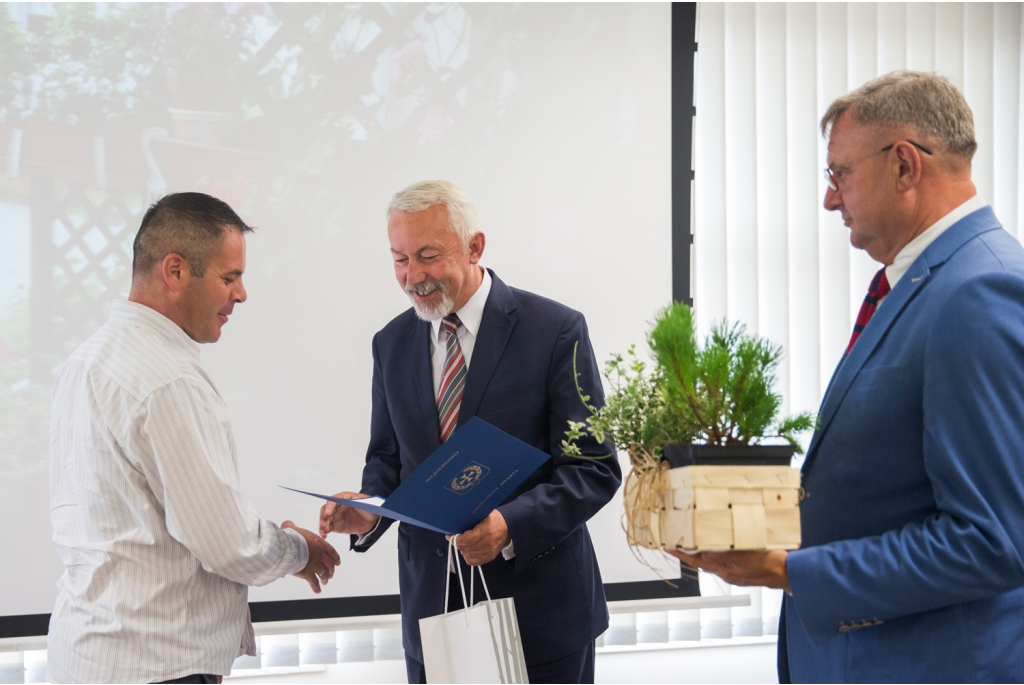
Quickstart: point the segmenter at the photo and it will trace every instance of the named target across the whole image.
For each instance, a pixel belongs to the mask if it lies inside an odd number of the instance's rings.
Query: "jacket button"
[[[444,550],[440,548],[436,548],[436,555],[439,557],[443,557],[445,556],[445,552]]]

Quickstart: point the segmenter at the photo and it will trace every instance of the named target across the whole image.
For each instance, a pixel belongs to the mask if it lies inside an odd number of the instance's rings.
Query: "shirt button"
[[[445,552],[444,550],[440,548],[436,548],[436,555],[439,557],[443,557],[445,556]]]

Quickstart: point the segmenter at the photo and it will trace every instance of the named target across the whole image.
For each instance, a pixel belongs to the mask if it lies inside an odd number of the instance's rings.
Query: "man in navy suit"
[[[387,496],[457,428],[475,415],[553,457],[481,523],[458,537],[464,565],[482,566],[492,597],[514,597],[530,682],[594,682],[595,638],[608,627],[608,615],[601,578],[586,522],[611,499],[621,481],[617,460],[568,458],[559,450],[569,420],[583,421],[588,414],[577,392],[573,369],[574,353],[581,384],[601,404],[601,384],[583,315],[555,302],[505,285],[495,274],[479,265],[486,243],[470,199],[452,183],[428,180],[397,193],[388,210],[388,232],[397,280],[414,305],[374,335],[371,436],[360,493],[338,493],[342,497]],[[399,527],[400,590],[404,645],[410,682],[426,682],[418,620],[443,612],[448,543],[444,535],[402,523]],[[321,511],[321,535],[332,531],[353,534],[352,549],[365,552],[394,521],[329,502]],[[586,456],[611,454],[611,446],[590,441],[583,445]],[[460,592],[454,588],[448,608],[463,606]]]
[[[829,135],[826,208],[841,213],[854,244],[886,266],[874,277],[849,346],[833,376],[820,409],[820,421],[803,466],[802,549],[794,551],[683,555],[686,560],[737,584],[758,584],[787,589],[780,626],[779,671],[781,682],[1024,682],[1024,248],[1002,228],[971,182],[971,159],[976,148],[971,111],[961,93],[943,76],[894,71],[833,102],[822,120],[822,133]]]

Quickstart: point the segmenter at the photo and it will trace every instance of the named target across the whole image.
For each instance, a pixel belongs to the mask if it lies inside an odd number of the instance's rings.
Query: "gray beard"
[[[405,288],[412,304],[417,317],[424,321],[429,322],[440,320],[452,312],[454,307],[454,301],[447,291],[441,283],[437,283],[437,290],[441,292],[441,301],[435,305],[431,305],[416,300],[414,295],[416,288]]]

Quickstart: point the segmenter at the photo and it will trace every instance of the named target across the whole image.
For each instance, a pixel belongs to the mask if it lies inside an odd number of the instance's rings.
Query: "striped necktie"
[[[437,401],[441,443],[447,441],[457,424],[466,375],[468,371],[458,338],[457,331],[461,323],[457,315],[453,313],[445,317],[441,323],[441,327],[447,334],[445,363],[441,379]]]
[[[884,266],[876,274],[871,281],[868,292],[863,302],[856,321],[850,341],[845,354],[849,354],[856,342],[875,312],[879,301],[890,292],[890,285],[887,278]]]

